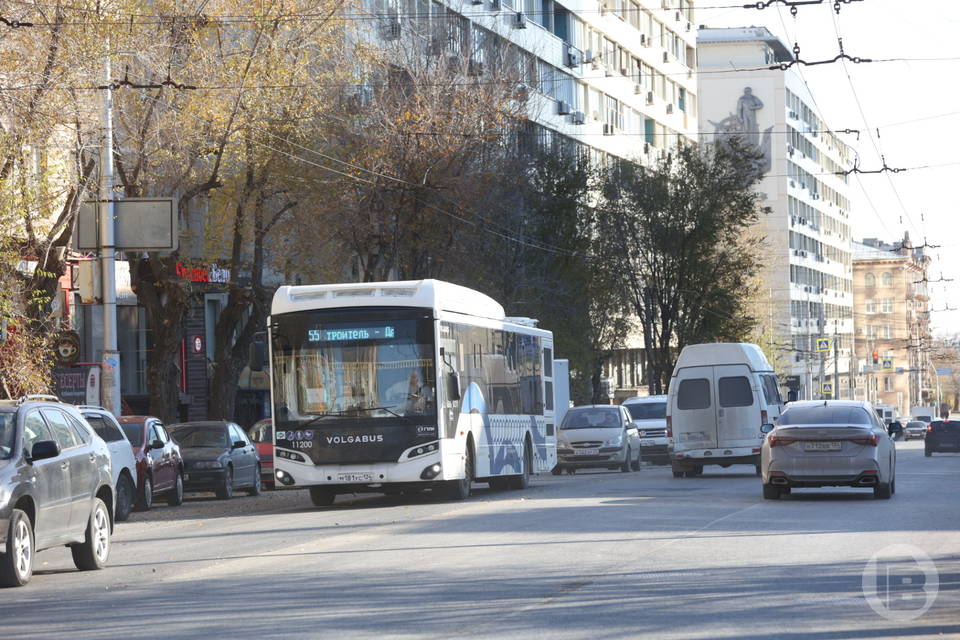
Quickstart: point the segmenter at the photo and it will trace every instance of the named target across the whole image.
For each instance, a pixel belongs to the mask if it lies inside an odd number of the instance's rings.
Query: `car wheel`
[[[216,495],[218,499],[225,500],[232,498],[233,492],[233,467],[228,466],[221,486],[216,491]]]
[[[924,454],[926,458],[927,457],[931,457],[932,455],[932,451],[930,450],[925,450]]]
[[[313,504],[318,507],[329,506],[333,504],[337,495],[331,487],[321,486],[313,486],[309,488],[310,497]]]
[[[472,449],[468,447],[464,462],[464,477],[457,480],[447,481],[443,486],[445,497],[450,500],[463,500],[469,497],[471,492],[474,472],[473,457]]]
[[[176,478],[174,486],[167,494],[167,504],[170,506],[179,506],[183,503],[184,493],[184,485],[182,473],[178,472]]]
[[[523,469],[521,474],[515,476],[511,476],[508,481],[511,489],[522,490],[529,488],[531,471],[533,460],[532,450],[529,443],[529,440],[525,440],[524,447]]]
[[[763,498],[769,500],[775,500],[780,498],[782,494],[780,487],[775,486],[767,484],[763,484]]]
[[[111,525],[109,515],[106,506],[100,498],[94,498],[92,511],[88,521],[85,537],[82,543],[71,546],[71,551],[75,566],[80,570],[95,570],[102,569],[106,564],[110,550],[110,529]]]
[[[622,472],[629,472],[631,468],[631,456],[632,452],[630,447],[628,446],[626,450],[624,461],[620,466],[619,469]]]
[[[25,512],[19,509],[12,509],[8,524],[4,552],[0,557],[0,586],[9,587],[23,586],[28,583],[32,575],[35,542],[32,525],[29,518]]]
[[[151,477],[149,475],[144,477],[144,481],[137,501],[137,509],[141,511],[148,511],[151,509],[153,502],[153,490]]]
[[[891,483],[879,483],[873,488],[874,494],[875,499],[890,499],[892,494],[891,487]]]
[[[672,474],[674,478],[679,478],[684,477],[684,472],[682,471],[674,470],[673,469]]]
[[[119,478],[116,489],[116,505],[115,520],[121,522],[127,520],[133,507],[135,491],[135,488],[131,477],[124,472]]]
[[[568,475],[575,475],[576,473],[576,468],[574,467],[570,467],[566,469]]]
[[[254,485],[247,491],[249,495],[253,497],[261,495],[262,491],[262,482],[261,469],[259,463],[256,467],[255,479],[254,480]]]
[[[636,458],[636,459],[632,461],[631,467],[632,471],[640,471],[641,467],[641,457],[639,453],[638,454]]]

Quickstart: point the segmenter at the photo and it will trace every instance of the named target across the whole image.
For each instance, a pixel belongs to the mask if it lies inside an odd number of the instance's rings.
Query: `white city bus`
[[[482,293],[439,280],[281,287],[275,294],[268,326],[276,477],[282,487],[309,487],[312,501],[319,506],[331,504],[338,493],[374,492],[395,493],[437,488],[453,500],[468,497],[472,481],[487,482],[492,488],[526,488],[531,473],[548,472],[557,464],[553,397],[553,341],[551,332],[536,328],[530,319],[506,318],[502,306]]]

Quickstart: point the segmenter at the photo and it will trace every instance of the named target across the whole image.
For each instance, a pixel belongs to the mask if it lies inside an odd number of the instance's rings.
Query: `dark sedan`
[[[954,420],[934,420],[928,427],[925,439],[925,455],[928,457],[934,453],[947,452],[960,452],[960,421]]]
[[[245,489],[251,496],[260,495],[262,485],[260,460],[256,448],[244,431],[235,423],[223,421],[185,422],[169,427],[170,434],[180,446],[185,465],[184,482],[187,491],[214,491],[219,499],[230,499],[235,489]]]
[[[137,467],[137,496],[136,505],[139,510],[147,511],[151,508],[156,498],[164,497],[170,506],[182,505],[184,489],[184,465],[179,446],[172,441],[160,419],[152,416],[122,416],[117,419],[132,446]]]

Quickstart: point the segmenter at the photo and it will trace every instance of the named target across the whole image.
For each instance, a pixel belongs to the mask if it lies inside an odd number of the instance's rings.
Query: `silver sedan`
[[[790,403],[780,418],[777,426],[765,425],[762,430],[767,434],[761,450],[761,470],[764,499],[776,499],[790,493],[792,488],[838,486],[871,488],[876,498],[889,499],[895,491],[895,472],[896,452],[894,444],[870,403],[857,401],[828,400]]]

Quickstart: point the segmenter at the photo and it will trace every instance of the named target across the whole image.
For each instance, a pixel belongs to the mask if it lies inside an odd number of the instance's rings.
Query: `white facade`
[[[694,142],[698,126],[695,63],[696,32],[692,0],[380,0],[367,0],[370,11],[388,21],[388,39],[402,40],[406,24],[413,18],[410,28],[424,31],[424,15],[430,21],[463,20],[454,38],[443,37],[444,55],[470,55],[474,74],[486,79],[482,56],[492,49],[515,47],[522,51],[523,82],[531,89],[529,118],[538,126],[542,144],[556,143],[555,136],[587,146],[592,154],[608,154],[646,164],[652,162],[676,144],[679,137]]]
[[[849,375],[853,344],[853,301],[850,220],[850,189],[847,175],[836,175],[853,167],[852,150],[827,129],[802,78],[793,70],[768,69],[792,58],[786,46],[762,26],[736,29],[702,29],[698,31],[699,85],[701,94],[700,127],[705,142],[716,142],[719,133],[741,134],[755,142],[764,155],[763,178],[757,189],[771,212],[760,221],[767,248],[763,285],[769,298],[769,310],[764,310],[782,354],[777,367],[793,379],[787,381],[801,399],[823,398],[823,383],[832,384],[835,392],[827,397],[850,398]],[[818,352],[818,339],[836,340],[840,349]]]

